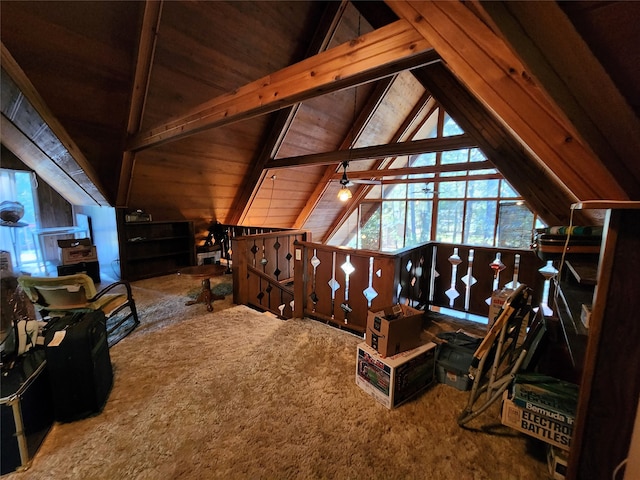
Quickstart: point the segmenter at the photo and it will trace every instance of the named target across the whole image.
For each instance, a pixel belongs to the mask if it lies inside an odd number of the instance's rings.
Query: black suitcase
[[[4,371],[0,384],[1,397],[0,404],[0,446],[0,476],[13,471],[23,471],[29,468],[36,453],[50,429],[54,421],[54,415],[44,349],[34,348],[17,358],[15,365],[9,371]]]
[[[46,357],[53,398],[55,417],[57,421],[66,422],[81,419],[100,412],[105,404],[113,383],[113,374],[107,341],[106,320],[103,312],[96,311],[87,313],[69,315],[52,320],[53,324],[49,325],[45,337]]]

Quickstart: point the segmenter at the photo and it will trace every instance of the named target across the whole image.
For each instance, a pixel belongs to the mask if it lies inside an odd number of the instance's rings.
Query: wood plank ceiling
[[[194,219],[201,235],[211,221],[309,229],[318,242],[327,239],[367,190],[359,188],[350,204],[338,203],[336,174],[342,161],[349,160],[349,172],[371,178],[395,156],[477,145],[547,223],[567,223],[571,202],[595,199],[640,200],[640,120],[640,32],[640,2],[327,2],[309,1],[239,2],[45,2],[15,1],[0,4],[2,49],[2,143],[75,204],[102,204],[149,211],[156,219]],[[441,142],[412,140],[418,125],[440,104],[469,135]]]

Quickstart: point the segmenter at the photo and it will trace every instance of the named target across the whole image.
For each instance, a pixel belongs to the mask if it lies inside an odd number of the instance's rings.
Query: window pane
[[[496,202],[480,201],[470,201],[467,205],[467,209],[465,223],[465,244],[483,246],[493,246],[494,242],[494,228],[496,216]]]
[[[417,155],[412,156],[410,160],[410,164],[412,167],[433,166],[436,164],[436,154],[432,152],[433,153],[425,153]]]
[[[497,246],[503,247],[522,248],[528,248],[531,242],[534,225],[534,215],[523,202],[502,202],[499,207],[498,232],[498,237]]]
[[[472,148],[474,149],[470,149],[470,161],[473,162],[481,162],[486,160],[486,156],[482,153],[482,151],[477,148]]]
[[[33,239],[32,230],[37,227],[35,206],[37,198],[37,193],[32,187],[32,172],[6,169],[0,169],[0,202],[7,201],[20,203],[24,209],[22,217],[18,220],[23,227],[5,228],[0,229],[0,249],[10,252],[12,265],[16,270],[39,271],[36,246]]]
[[[382,186],[380,185],[372,185],[365,198],[368,199],[381,199],[382,191]]]
[[[501,189],[500,196],[504,198],[509,198],[520,197],[520,196],[505,180],[501,180]]]
[[[344,246],[353,248],[357,248],[357,238],[358,212],[356,209],[340,227],[336,233],[331,237],[327,243],[328,245],[337,246]]]
[[[436,237],[436,241],[454,243],[461,243],[462,237],[463,201],[438,201]]]
[[[406,199],[406,190],[407,184],[394,184],[392,185],[383,185],[383,195],[384,199]]]
[[[449,115],[445,113],[445,118],[443,130],[443,136],[450,136],[463,134],[464,132],[457,124]]]
[[[405,247],[421,244],[430,241],[430,235],[432,211],[432,201],[411,201],[407,203],[407,215],[406,238]]]
[[[382,241],[381,250],[386,251],[393,251],[404,247],[405,215],[405,208],[406,202],[402,201],[387,201],[383,203],[382,218]]]
[[[360,205],[360,230],[359,235],[360,237],[359,248],[374,250],[379,250],[380,246],[380,240],[379,236],[380,232],[381,204],[377,203],[364,203]]]
[[[499,180],[475,180],[468,182],[468,189],[467,196],[470,198],[497,198],[498,192]]]
[[[441,164],[448,164],[467,163],[469,156],[469,149],[463,149],[459,150],[448,151],[442,152],[441,159]]]
[[[434,186],[433,182],[423,183],[414,183],[408,184],[407,198],[423,199],[429,199],[433,198]]]
[[[439,198],[464,198],[465,194],[466,181],[448,181],[446,182],[441,182],[439,186]]]
[[[495,169],[482,169],[480,170],[475,170],[469,171],[469,175],[480,175],[491,174],[495,174],[500,173]]]
[[[419,140],[429,138],[437,138],[437,127],[439,114],[439,110],[440,109],[436,108],[429,118],[420,128],[416,133],[413,140]]]

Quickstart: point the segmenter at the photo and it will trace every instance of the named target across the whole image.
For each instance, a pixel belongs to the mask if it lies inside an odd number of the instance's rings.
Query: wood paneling
[[[561,4],[458,2],[251,2],[14,2],[3,2],[0,30],[3,45],[14,59],[51,115],[49,132],[19,104],[16,118],[26,118],[26,125],[73,178],[81,168],[106,201],[124,208],[144,208],[166,218],[186,216],[201,225],[213,220],[245,222],[267,212],[282,226],[313,225],[316,238],[325,238],[352,209],[335,201],[336,182],[333,178],[342,157],[332,155],[356,140],[359,147],[408,140],[439,100],[462,126],[474,125],[473,139],[542,217],[553,224],[567,221],[568,205],[576,200],[639,195],[634,186],[638,168],[630,152],[637,151],[637,124],[611,102],[606,78],[580,74],[579,67],[592,69],[595,57],[609,73],[622,95],[636,108],[636,30],[638,7],[628,2],[570,2]],[[178,140],[133,154],[123,150],[127,135],[148,132],[155,125],[181,125],[179,118],[227,99],[232,109],[201,132]],[[446,53],[445,66],[459,82],[455,89],[436,75],[430,84],[406,69],[414,63],[376,69],[394,56],[386,47],[402,49],[403,41],[399,35],[384,36],[400,27],[415,50],[434,47],[431,35],[441,43],[422,60],[429,62]],[[325,167],[288,166],[291,176],[268,169],[270,160],[328,153]],[[575,95],[581,110],[567,107],[568,94],[557,98],[538,65],[549,64]],[[581,125],[587,115],[619,158],[609,157]],[[349,170],[385,168],[385,160],[355,161]],[[469,100],[467,90],[502,127],[486,122]],[[489,13],[494,7],[519,22],[520,35],[514,35],[507,21]],[[574,57],[566,52],[581,41],[581,33],[594,58],[577,49]],[[260,102],[252,95],[272,93],[278,85],[278,98]],[[576,28],[569,38],[561,15],[560,8]],[[61,153],[56,120],[68,136],[61,139],[69,154]],[[407,7],[411,13],[401,21],[393,10]],[[426,92],[423,85],[441,85],[442,92]],[[301,108],[281,109],[282,105],[303,100]],[[526,55],[536,49],[543,58],[537,63]],[[272,173],[278,177],[270,209]],[[92,202],[88,196],[75,196],[73,203]],[[36,157],[33,148],[23,149],[24,157]],[[427,94],[435,94],[428,108],[423,103]],[[356,123],[352,100],[357,85]],[[287,204],[277,203],[289,192],[293,192]],[[59,190],[67,195],[67,184],[59,183]]]
[[[193,108],[178,118],[143,132],[130,140],[128,149],[138,150],[176,139],[203,129],[207,129],[270,112],[318,95],[323,92],[339,90],[351,85],[370,80],[429,62],[431,58],[429,45],[405,22],[400,21],[361,37],[358,42],[344,44],[276,72]]]
[[[560,225],[568,223],[571,204],[576,200],[555,177],[513,139],[507,133],[504,126],[476,99],[470,94],[442,64],[433,64],[416,73],[429,90],[440,99],[441,104],[460,126],[477,140],[479,147],[511,184],[527,201],[530,206],[546,223]]]
[[[408,20],[434,47],[443,59],[471,92],[496,114],[497,118],[517,136],[561,181],[579,199],[601,198],[628,199],[627,194],[620,184],[595,156],[574,128],[540,90],[520,61],[503,41],[489,30],[472,12],[459,2],[390,2],[391,6],[398,15]]]
[[[139,2],[70,2],[66,4],[58,2],[9,2],[2,5],[1,28],[3,44],[13,56],[32,84],[46,106],[52,113],[51,117],[43,115],[83,169],[111,203],[115,202],[124,140],[124,130],[128,112],[134,48],[138,35]],[[62,135],[54,125],[54,119],[68,134],[68,138]],[[70,138],[76,148],[68,148]]]

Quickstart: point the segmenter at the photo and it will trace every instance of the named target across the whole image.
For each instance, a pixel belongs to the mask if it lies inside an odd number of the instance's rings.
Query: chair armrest
[[[132,298],[132,293],[130,284],[126,281],[118,281],[109,285],[103,289],[98,292],[94,297],[88,300],[88,302],[92,302],[97,300],[105,294],[117,287],[122,285],[126,288],[127,294],[127,298],[130,299]]]

